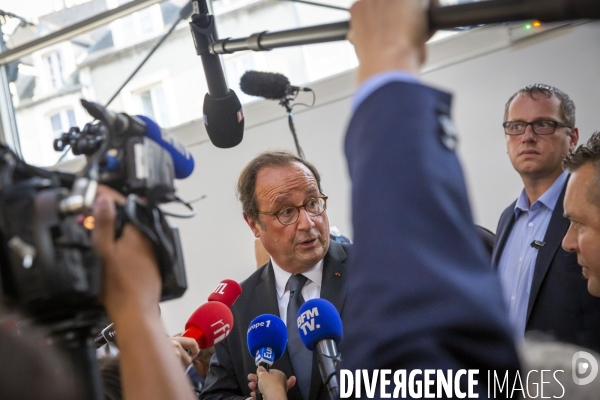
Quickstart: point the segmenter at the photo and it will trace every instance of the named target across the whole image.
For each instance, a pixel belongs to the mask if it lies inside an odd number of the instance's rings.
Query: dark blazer
[[[351,369],[467,369],[516,371],[519,365],[503,303],[498,279],[489,267],[489,261],[473,222],[461,168],[454,149],[456,138],[450,117],[450,95],[420,84],[393,82],[379,88],[360,104],[352,117],[345,140],[345,149],[352,185],[352,213],[354,244],[350,257],[349,294],[345,308],[345,350],[341,368]],[[480,373],[478,378],[483,397],[487,396],[486,373]]]
[[[564,212],[563,204],[566,187],[566,183],[556,204],[543,240],[546,244],[538,250],[527,312],[526,331],[541,331],[560,341],[571,343],[595,350],[600,352],[600,299],[590,295],[587,289],[587,282],[582,275],[582,268],[578,265],[576,254],[567,252],[562,247],[562,240],[569,227],[569,220],[563,217]],[[501,256],[515,221],[514,209],[516,200],[501,215],[497,230],[496,241],[492,257],[492,268],[497,271]]]
[[[256,372],[254,358],[248,351],[246,336],[248,327],[253,319],[262,314],[270,314],[279,315],[279,310],[273,268],[270,261],[254,273],[242,283],[242,293],[231,308],[234,318],[234,326],[228,337],[222,342],[215,346],[215,354],[211,360],[209,371],[201,397],[202,400],[244,399],[250,396],[247,375]],[[322,283],[320,297],[333,303],[343,318],[343,312],[345,297],[345,284],[347,272],[346,263],[348,250],[351,245],[330,241],[330,247],[324,259]],[[323,386],[315,355],[313,362],[311,385],[309,400],[325,400],[329,399],[326,387]],[[272,367],[283,371],[288,377],[295,374],[287,349],[282,358],[274,362]],[[302,400],[302,396],[298,387],[293,387],[288,393],[288,400]],[[343,344],[338,348],[343,351]]]

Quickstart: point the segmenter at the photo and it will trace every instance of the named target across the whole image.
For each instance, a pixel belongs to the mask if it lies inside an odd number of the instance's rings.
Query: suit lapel
[[[569,224],[569,220],[563,217],[564,212],[563,205],[566,187],[566,182],[554,208],[544,239],[545,245],[539,249],[536,259],[534,272],[528,306],[526,325],[529,321],[530,316],[541,286],[548,271],[555,255],[561,246],[563,237],[568,229]]]
[[[509,235],[511,231],[515,221],[514,208],[516,204],[516,200],[505,210],[500,219],[497,233],[496,234],[496,242],[493,250],[492,261],[492,269],[497,270],[499,264],[500,258],[507,241]]]
[[[273,271],[273,267],[270,261],[269,262],[264,269],[261,276],[262,280],[256,287],[254,291],[253,301],[250,307],[254,313],[256,309],[256,315],[259,315],[267,313],[279,316],[279,309],[277,295],[274,272]],[[250,314],[255,316],[255,313]]]
[[[320,297],[329,301],[336,307],[340,314],[342,313],[345,297],[344,289],[345,275],[344,265],[342,263],[348,257],[344,249],[339,243],[332,241],[330,245],[330,248],[324,260],[323,273]]]
[[[329,250],[324,259],[322,281],[320,294],[320,298],[327,300],[333,304],[341,315],[345,299],[345,284],[346,274],[342,263],[346,260],[347,255],[342,245],[332,240],[331,239]],[[313,355],[313,359],[309,400],[315,400],[319,398],[320,389],[326,392],[328,391],[322,384],[322,380],[318,366],[316,352]]]

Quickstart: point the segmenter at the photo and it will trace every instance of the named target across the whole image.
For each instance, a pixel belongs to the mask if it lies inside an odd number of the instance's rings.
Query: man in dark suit
[[[598,166],[600,165],[600,131],[596,131],[585,145],[580,146],[576,151],[568,155],[562,165],[572,174],[567,186],[564,203],[565,215],[571,222],[562,243],[563,248],[567,251],[576,253],[578,261],[581,266],[584,277],[588,280],[587,287],[590,294],[600,298],[600,188],[598,184],[599,178]]]
[[[341,369],[405,369],[409,371],[479,369],[477,392],[487,399],[487,370],[495,370],[503,377],[505,370],[515,374],[519,365],[502,302],[501,293],[497,278],[486,264],[486,254],[473,223],[462,172],[455,151],[457,139],[450,117],[450,95],[421,84],[416,77],[425,58],[425,42],[428,36],[426,16],[420,0],[359,0],[352,6],[349,38],[355,46],[359,62],[357,76],[360,85],[354,97],[354,113],[347,132],[345,148],[352,185],[352,212],[354,244],[350,258],[348,292],[345,308],[345,350]],[[385,397],[377,388],[375,398]]]
[[[287,392],[290,400],[327,400],[329,396],[322,382],[314,354],[306,349],[300,341],[296,322],[298,305],[305,300],[320,297],[330,301],[342,315],[345,296],[346,264],[348,245],[343,245],[329,240],[329,226],[326,211],[326,197],[321,190],[319,173],[311,164],[289,153],[281,152],[267,152],[258,156],[248,164],[240,176],[238,184],[238,194],[242,204],[244,218],[256,236],[260,240],[272,259],[242,283],[242,293],[233,306],[234,326],[227,339],[215,346],[215,355],[212,359],[201,398],[207,400],[246,398],[250,396],[249,379],[255,381],[256,366],[253,355],[249,354],[246,337],[248,327],[254,318],[263,314],[272,314],[280,316],[288,327],[288,346],[282,358],[274,363],[272,367],[283,371],[288,377],[295,376],[296,384]]]
[[[561,164],[565,156],[576,147],[580,132],[575,126],[575,107],[568,95],[556,88],[546,85],[536,84],[525,87],[514,94],[506,104],[504,123],[508,153],[512,164],[522,179],[524,187],[518,199],[503,212],[498,225],[495,248],[492,258],[492,266],[499,274],[515,338],[522,339],[527,331],[541,331],[558,340],[600,351],[600,301],[589,295],[575,254],[569,254],[560,246],[570,222],[563,216],[563,203],[568,177]]]

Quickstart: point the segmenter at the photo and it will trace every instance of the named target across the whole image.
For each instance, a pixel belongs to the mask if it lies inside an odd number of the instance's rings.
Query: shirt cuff
[[[389,71],[377,74],[369,78],[360,85],[353,96],[352,105],[353,114],[363,101],[379,88],[391,82],[419,83],[420,82],[417,76],[412,73],[405,71],[397,70],[395,71]]]

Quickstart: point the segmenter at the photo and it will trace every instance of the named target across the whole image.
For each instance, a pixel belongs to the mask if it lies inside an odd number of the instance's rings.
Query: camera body
[[[140,119],[123,114],[113,114],[97,104],[81,101],[84,106],[100,123],[86,125],[82,131],[74,127],[55,144],[55,149],[72,143],[74,152],[88,155],[88,162],[82,172],[76,175],[32,167],[21,160],[5,146],[0,146],[0,270],[1,290],[5,301],[38,322],[51,324],[63,321],[86,321],[98,318],[104,312],[99,300],[101,284],[101,260],[91,249],[91,230],[93,223],[89,215],[98,184],[106,184],[128,197],[125,206],[118,205],[115,237],[119,238],[125,223],[132,223],[151,240],[156,254],[163,283],[162,301],[182,296],[187,287],[183,257],[177,229],[170,226],[158,205],[175,199],[173,161],[168,151],[144,135],[145,122]]]

